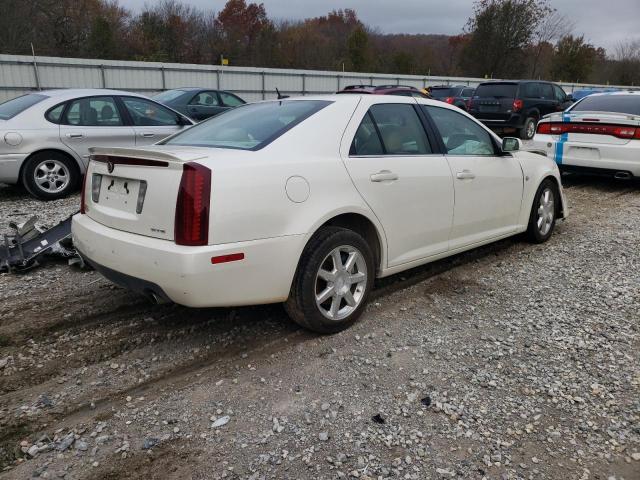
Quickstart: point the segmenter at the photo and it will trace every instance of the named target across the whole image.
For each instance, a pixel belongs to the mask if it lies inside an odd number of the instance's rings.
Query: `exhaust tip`
[[[624,180],[631,179],[633,175],[629,172],[623,171],[619,171],[614,174],[614,178],[617,179]]]

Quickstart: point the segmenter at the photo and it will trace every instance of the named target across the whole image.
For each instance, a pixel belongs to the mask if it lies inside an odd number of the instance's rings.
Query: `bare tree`
[[[627,85],[636,85],[640,84],[640,38],[619,43],[614,50],[614,57],[617,61],[615,68],[616,77],[615,81],[620,84]]]
[[[554,10],[540,23],[533,36],[533,54],[530,74],[531,78],[536,78],[540,73],[539,69],[541,57],[546,48],[562,38],[568,36],[573,32],[575,25],[567,16]]]

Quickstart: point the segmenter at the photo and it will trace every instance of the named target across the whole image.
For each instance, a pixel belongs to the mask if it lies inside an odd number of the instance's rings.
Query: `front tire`
[[[531,210],[527,233],[528,240],[533,243],[542,243],[547,241],[551,236],[555,227],[556,217],[558,210],[557,206],[560,199],[558,189],[554,182],[549,179],[545,179],[538,188],[536,192]]]
[[[35,154],[30,157],[23,168],[21,181],[29,193],[33,196],[41,200],[53,200],[65,197],[78,187],[80,179],[80,174],[74,160],[62,153],[54,151],[44,151]]]
[[[339,332],[351,326],[362,314],[373,286],[375,271],[374,256],[367,242],[357,233],[348,229],[336,227],[324,227],[312,237],[302,254],[285,308],[290,317],[304,328],[323,334]]]

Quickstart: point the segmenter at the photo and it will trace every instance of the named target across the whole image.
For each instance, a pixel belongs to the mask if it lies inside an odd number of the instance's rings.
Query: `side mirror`
[[[572,94],[567,94],[566,99],[566,101],[570,102],[574,102],[575,101]]]
[[[502,141],[502,152],[511,152],[521,150],[522,146],[522,143],[520,139],[513,137],[505,137]]]

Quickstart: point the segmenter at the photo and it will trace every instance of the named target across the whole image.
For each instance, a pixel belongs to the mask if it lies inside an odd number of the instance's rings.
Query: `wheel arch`
[[[364,238],[371,247],[374,254],[374,259],[377,269],[377,273],[381,271],[386,264],[386,238],[383,229],[375,219],[357,209],[349,209],[330,213],[316,223],[309,231],[303,250],[304,251],[312,237],[322,228],[328,226],[335,226],[353,230]]]
[[[25,158],[20,167],[18,181],[23,184],[23,173],[26,166],[28,162],[34,155],[46,152],[54,152],[63,155],[72,160],[77,170],[78,176],[81,178],[84,172],[85,168],[83,163],[78,159],[76,155],[66,150],[59,148],[50,148],[43,148],[36,150],[32,152]]]
[[[560,198],[560,202],[556,202],[556,218],[566,218],[566,207],[564,195],[562,193],[562,187],[560,182],[556,176],[548,174],[544,176],[540,181],[536,190],[544,181],[549,180],[555,185],[557,191]]]

